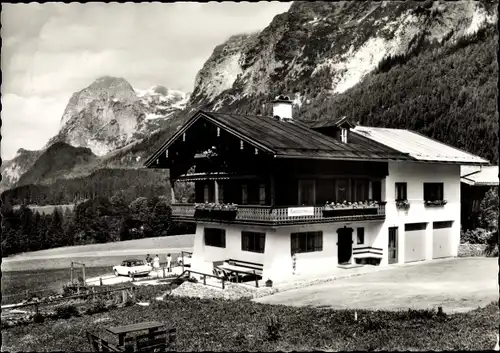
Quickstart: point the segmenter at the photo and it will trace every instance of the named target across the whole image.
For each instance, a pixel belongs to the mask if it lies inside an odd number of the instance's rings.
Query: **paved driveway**
[[[499,275],[498,258],[456,258],[451,260],[422,263],[358,276],[278,293],[274,295],[261,298],[254,300],[262,303],[301,306],[326,307],[338,309],[377,309],[392,310],[413,308],[422,309],[442,306],[445,312],[459,312],[468,311],[487,304],[499,298],[499,290],[498,285]]]

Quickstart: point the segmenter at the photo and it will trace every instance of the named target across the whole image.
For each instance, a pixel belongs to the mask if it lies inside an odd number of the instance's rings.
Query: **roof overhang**
[[[230,133],[239,138],[243,141],[262,151],[273,154],[277,153],[272,148],[252,139],[251,139],[232,128],[222,123],[206,112],[199,110],[170,138],[150,157],[144,162],[144,167],[151,167],[156,160],[178,139],[195,123],[200,119],[203,118],[209,121],[218,127]]]

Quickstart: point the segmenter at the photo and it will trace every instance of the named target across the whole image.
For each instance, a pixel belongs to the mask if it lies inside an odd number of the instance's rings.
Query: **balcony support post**
[[[373,199],[372,185],[372,181],[371,178],[368,182],[368,199],[371,200]]]
[[[217,205],[219,202],[219,190],[218,181],[216,180],[214,180],[214,201]]]
[[[167,181],[168,186],[170,191],[171,200],[171,204],[173,204],[175,203],[175,199],[174,186],[175,181],[174,181],[169,177]]]
[[[273,173],[270,177],[270,203],[273,208],[275,204],[275,179]]]

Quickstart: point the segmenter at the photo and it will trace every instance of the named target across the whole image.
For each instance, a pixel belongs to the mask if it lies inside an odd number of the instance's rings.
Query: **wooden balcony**
[[[385,204],[382,203],[376,206],[364,208],[347,208],[339,209],[337,213],[330,210],[325,211],[325,207],[321,206],[309,207],[275,207],[267,206],[237,205],[238,210],[235,217],[218,217],[222,212],[213,214],[209,217],[205,216],[201,217],[195,214],[195,209],[194,204],[172,204],[172,218],[177,221],[194,222],[199,221],[234,224],[244,224],[274,226],[282,226],[300,224],[363,221],[370,220],[385,220]]]

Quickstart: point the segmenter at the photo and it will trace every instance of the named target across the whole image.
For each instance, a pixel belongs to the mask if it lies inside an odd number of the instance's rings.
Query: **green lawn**
[[[137,306],[115,309],[110,312],[58,320],[48,320],[43,323],[20,326],[2,330],[3,351],[88,351],[90,348],[84,334],[85,330],[91,330],[109,340],[104,331],[105,327],[155,320],[161,320],[169,327],[177,327],[177,351],[310,351],[319,349],[352,351],[357,350],[437,350],[490,350],[495,345],[499,318],[498,302],[470,312],[450,315],[443,319],[427,311],[395,312],[373,311],[358,311],[356,322],[353,310],[338,310],[274,306],[246,301],[204,300],[169,296],[164,302],[153,302],[147,307]],[[276,341],[270,340],[267,323],[271,314],[275,314],[281,324],[276,331],[280,336]]]
[[[117,242],[66,247],[55,248],[33,252],[17,254],[7,258],[9,259],[24,258],[45,256],[58,255],[76,255],[80,253],[93,252],[124,251],[128,251],[136,249],[147,249],[153,251],[156,249],[193,247],[194,235],[175,235],[177,236],[172,236],[148,238]]]
[[[61,292],[63,285],[70,281],[70,272],[69,267],[65,269],[39,270],[35,271],[16,271],[2,272],[1,288],[2,292],[2,304],[16,303],[21,301],[26,298],[26,289],[31,295],[46,296],[56,293]],[[107,266],[105,267],[92,267],[86,268],[86,276],[90,277],[112,272],[112,268]],[[75,275],[81,275],[80,269]]]

